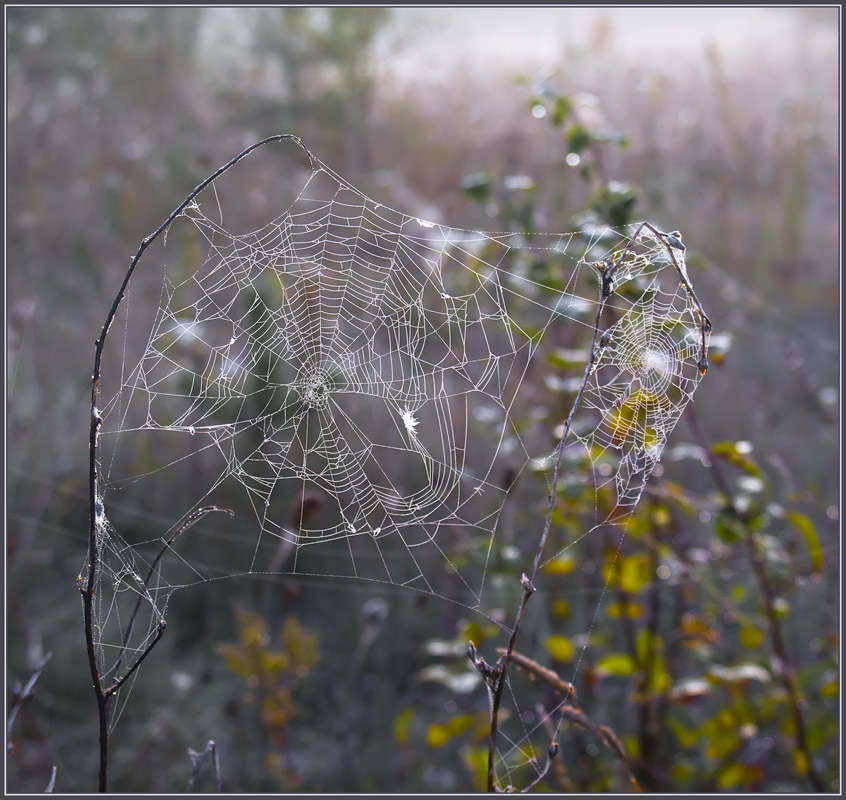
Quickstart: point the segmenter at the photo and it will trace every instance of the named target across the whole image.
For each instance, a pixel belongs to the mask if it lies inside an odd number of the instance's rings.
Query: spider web
[[[557,444],[553,431],[571,407],[592,348],[592,366],[564,453],[587,460],[597,495],[610,492],[614,502],[596,504],[591,530],[620,522],[635,506],[667,439],[700,380],[706,338],[700,309],[688,281],[681,243],[642,226],[551,235],[461,230],[410,216],[371,200],[303,148],[308,166],[273,163],[259,173],[217,180],[195,196],[144,257],[126,299],[104,371],[98,512],[102,567],[97,596],[97,636],[103,675],[117,677],[155,638],[174,590],[222,578],[281,574],[370,580],[434,595],[489,615],[503,600],[490,584],[490,557],[502,536],[529,560],[537,547]],[[293,189],[291,201],[245,203],[253,179]],[[529,731],[513,733],[505,764],[523,751]],[[610,292],[596,337],[593,326],[604,286]],[[613,280],[604,283],[603,271],[616,258]]]

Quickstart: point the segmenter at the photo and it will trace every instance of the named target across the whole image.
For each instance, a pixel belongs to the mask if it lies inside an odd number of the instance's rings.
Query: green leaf
[[[798,512],[788,512],[785,515],[797,528],[805,540],[809,553],[812,568],[814,572],[821,572],[823,568],[823,551],[816,528],[811,520],[806,516]]]
[[[426,736],[426,743],[429,747],[436,748],[443,746],[449,741],[451,737],[446,726],[435,723],[429,726]]]
[[[739,442],[727,441],[714,444],[711,449],[712,454],[753,475],[760,478],[764,478],[764,473],[754,460],[750,457],[751,447],[747,442]]]
[[[556,99],[553,105],[552,111],[550,119],[552,123],[555,127],[560,127],[569,117],[572,114],[574,106],[570,98],[565,95],[559,95]]]
[[[607,186],[599,190],[591,200],[590,205],[600,216],[604,220],[616,227],[626,224],[630,221],[631,215],[639,196],[638,190],[630,184],[611,180]]]
[[[665,527],[671,523],[672,519],[669,509],[663,504],[656,502],[651,509],[651,520],[653,524],[659,527]]]
[[[722,541],[728,544],[734,544],[742,541],[745,533],[745,529],[742,523],[737,517],[731,509],[720,510],[715,520],[715,532],[717,537]]]
[[[648,692],[662,692],[669,688],[672,682],[667,670],[662,637],[652,633],[646,628],[639,630],[636,639],[636,648],[637,660],[642,669],[649,669],[643,688]]]
[[[589,147],[593,140],[593,137],[588,129],[583,125],[579,123],[574,123],[568,127],[565,133],[565,139],[569,152],[579,153]]]
[[[592,167],[588,164],[584,163],[579,168],[579,174],[581,178],[585,183],[589,183],[591,181],[593,173]]]
[[[480,204],[485,203],[490,199],[492,191],[493,181],[493,177],[488,171],[479,171],[465,176],[461,181],[461,189],[468,198]]]
[[[674,716],[668,716],[668,722],[669,726],[682,749],[689,749],[695,746],[701,738],[703,733],[702,729],[691,729]]]
[[[489,624],[483,625],[473,620],[469,621],[465,621],[460,627],[459,634],[463,646],[466,646],[466,641],[472,640],[478,647],[488,639],[497,635],[498,629],[493,625]]]
[[[689,760],[682,760],[677,756],[677,760],[670,770],[670,776],[675,786],[683,784],[691,779],[695,774],[695,769]]]
[[[552,635],[547,638],[546,643],[546,647],[554,659],[561,662],[569,662],[574,659],[576,652],[576,648],[572,641],[566,637],[561,635]]]
[[[706,745],[704,751],[707,758],[711,759],[722,760],[735,753],[743,743],[737,733],[739,723],[730,709],[724,709],[714,717],[703,724],[702,733],[706,740]]]
[[[612,653],[599,658],[595,665],[596,672],[601,676],[606,676],[611,675],[628,677],[636,673],[637,666],[634,660],[630,655],[623,653]]]

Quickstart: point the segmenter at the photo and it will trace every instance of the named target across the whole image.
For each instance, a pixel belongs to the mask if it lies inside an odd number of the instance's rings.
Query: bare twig
[[[790,707],[794,722],[796,750],[803,754],[807,767],[807,778],[816,792],[826,792],[825,784],[814,764],[807,740],[807,727],[803,710],[805,702],[798,687],[795,668],[785,645],[780,621],[776,609],[776,597],[754,534],[745,516],[735,505],[730,485],[722,470],[718,457],[713,454],[710,444],[692,407],[686,417],[695,441],[709,454],[710,473],[718,490],[723,496],[726,508],[741,525],[745,534],[743,538],[757,580],[764,605],[774,654],[779,663],[776,671],[788,695]]]
[[[196,780],[208,754],[212,755],[213,768],[215,780],[215,789],[219,794],[222,790],[221,785],[220,770],[217,750],[214,740],[210,740],[202,753],[198,753],[189,747],[188,751],[188,755],[192,762],[192,772],[186,788],[187,793],[192,792]]]
[[[147,591],[151,579],[160,560],[179,536],[192,527],[201,519],[209,513],[214,512],[223,512],[235,516],[232,510],[215,506],[208,506],[199,509],[190,514],[182,525],[178,527],[169,539],[165,541],[163,546],[152,563],[143,584],[143,590]],[[144,596],[143,592],[138,592],[137,600],[125,632],[117,661],[111,670],[112,674],[117,675],[121,664],[126,654],[134,624]],[[160,623],[159,639],[163,630],[161,624],[165,622],[163,619]],[[117,687],[110,688],[109,693],[114,693]],[[152,649],[156,642],[152,642],[147,652]],[[128,674],[119,682],[123,683]]]
[[[114,695],[126,681],[136,670],[157,644],[166,630],[167,625],[166,620],[162,618],[159,622],[158,630],[156,635],[149,645],[145,648],[140,657],[135,661],[127,672],[122,677],[118,679],[104,691],[107,699]]]
[[[574,687],[552,670],[541,665],[536,661],[516,652],[512,652],[512,662],[535,678],[545,683],[566,699],[556,708],[564,718],[587,729],[599,738],[620,762],[634,790],[640,792],[642,790],[631,769],[625,748],[616,735],[609,727],[594,723],[577,703]],[[500,648],[497,652],[506,652]]]
[[[14,747],[11,738],[12,727],[17,715],[24,703],[30,699],[34,694],[33,690],[35,685],[52,654],[48,652],[39,662],[36,666],[23,688],[17,688],[13,693],[11,705],[8,711],[7,722],[7,754],[11,753]]]
[[[559,745],[554,740],[548,749],[547,756],[547,760],[543,769],[530,784],[527,785],[522,791],[522,793],[526,793],[536,786],[548,773],[553,763],[559,752]]]
[[[48,784],[44,790],[44,793],[53,793],[55,786],[56,779],[57,775],[57,767],[54,765],[52,769],[51,777]]]
[[[475,648],[471,641],[468,653],[482,675],[491,694],[491,729],[490,734],[487,791],[494,792],[495,774],[494,765],[499,711],[507,673],[528,600],[535,591],[534,582],[551,526],[565,443],[576,411],[579,406],[596,358],[601,349],[597,347],[600,321],[607,301],[611,294],[611,268],[603,272],[601,294],[594,323],[591,351],[578,393],[565,422],[563,431],[556,449],[556,457],[550,491],[548,510],[539,544],[535,554],[530,575],[523,574],[521,581],[523,594],[507,649],[491,669],[482,659],[475,659]]]
[[[576,694],[575,687],[569,682],[560,677],[556,672],[543,666],[537,662],[518,652],[512,651],[512,660],[515,665],[550,686],[560,695],[576,704]],[[506,652],[502,647],[496,650],[502,655]]]
[[[563,705],[558,709],[565,719],[586,729],[598,737],[609,750],[613,753],[620,763],[634,791],[641,792],[642,790],[630,767],[627,754],[623,745],[612,730],[606,726],[594,723],[581,708],[573,706]]]
[[[573,791],[573,786],[566,767],[561,758],[557,758],[552,763],[553,774],[558,787],[569,794]],[[557,731],[551,720],[551,717],[539,702],[536,706],[536,712],[541,719],[546,730],[552,742],[557,742]]]
[[[651,753],[656,762],[660,756],[661,740],[659,718],[663,704],[663,695],[656,695],[650,688],[650,677],[653,671],[657,654],[655,644],[658,633],[660,610],[660,582],[653,580],[649,588],[647,619],[646,623],[647,639],[646,657],[643,666],[641,685],[641,698],[639,712],[639,731],[641,762],[641,778],[648,792],[654,789],[656,771],[649,760]],[[653,535],[648,541],[649,575],[655,575],[658,564],[658,553],[661,534],[659,523],[653,523],[652,529]],[[655,505],[655,497],[648,496],[649,505]],[[672,662],[667,658],[668,669]],[[636,647],[632,652],[636,654]]]
[[[679,233],[666,234],[647,222],[642,222],[629,243],[636,241],[644,228],[651,232],[663,245],[674,267],[680,278],[681,283],[696,307],[700,322],[701,346],[701,354],[698,366],[700,374],[704,375],[708,370],[707,347],[707,335],[712,331],[712,325],[703,308],[690,282],[685,269],[680,265],[675,252],[677,250],[684,251],[686,247],[682,244]]]
[[[97,701],[100,738],[99,792],[108,792],[108,732],[109,700],[116,687],[104,688],[97,661],[94,625],[94,597],[100,570],[100,531],[104,509],[98,493],[97,453],[99,434],[103,421],[99,407],[102,357],[107,336],[140,258],[152,242],[165,232],[171,224],[202,190],[250,153],[265,144],[287,140],[293,141],[303,149],[313,165],[313,157],[298,137],[287,133],[267,138],[248,147],[200,183],[154,232],[143,239],[125,275],[119,291],[108,313],[99,338],[95,342],[95,355],[92,379],[91,414],[89,437],[89,544],[87,578],[78,581],[82,596],[86,645],[92,681]],[[136,667],[158,641],[163,630],[160,625],[159,634],[136,663]]]

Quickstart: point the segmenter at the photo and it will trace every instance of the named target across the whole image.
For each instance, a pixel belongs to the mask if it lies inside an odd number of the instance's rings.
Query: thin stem
[[[160,560],[179,536],[192,527],[201,519],[209,513],[217,511],[227,513],[231,516],[235,516],[232,510],[215,506],[208,506],[199,509],[191,514],[163,545],[150,567],[142,586],[142,590],[138,592],[138,597],[127,627],[117,661],[112,669],[112,674],[117,675],[118,671],[127,651],[129,641],[137,615],[151,579]],[[154,645],[156,640],[149,646],[150,650]]]
[[[658,633],[660,609],[660,582],[653,579],[649,588],[647,625],[647,654],[642,685],[642,700],[639,711],[639,732],[642,774],[642,779],[648,791],[656,790],[655,781],[657,763],[660,759],[660,748],[662,741],[660,733],[659,715],[662,710],[663,693],[656,693],[650,689],[649,684],[654,667],[656,652],[655,643]],[[656,575],[661,530],[659,523],[653,523],[652,530],[653,535],[648,541],[649,575]],[[649,496],[650,507],[655,504],[654,498]],[[668,670],[672,661],[667,659]]]
[[[825,792],[825,784],[815,767],[807,741],[807,728],[802,707],[804,703],[796,679],[795,670],[785,645],[780,621],[775,608],[776,597],[754,535],[744,515],[738,511],[733,499],[733,494],[718,460],[714,455],[706,436],[692,408],[686,417],[695,441],[709,453],[710,472],[718,489],[723,496],[728,509],[741,525],[745,533],[744,540],[763,600],[774,653],[779,662],[779,667],[776,671],[787,693],[794,721],[796,750],[803,754],[807,767],[807,777],[816,792]]]
[[[293,141],[304,150],[313,166],[313,157],[298,137],[290,134],[282,134],[267,138],[248,147],[200,183],[154,232],[144,239],[133,258],[107,316],[99,338],[95,342],[94,368],[92,378],[91,411],[89,438],[89,544],[87,581],[79,581],[82,597],[86,646],[93,687],[97,698],[100,741],[99,792],[108,791],[108,709],[109,691],[104,689],[98,666],[94,627],[94,596],[101,566],[99,553],[101,541],[99,534],[100,521],[104,512],[98,493],[97,449],[100,429],[103,421],[99,409],[99,403],[102,357],[107,336],[139,260],[150,244],[162,234],[197,195],[217,178],[254,150],[270,142]]]
[[[594,324],[589,357],[580,386],[564,425],[557,448],[546,518],[529,575],[523,574],[521,581],[523,593],[507,649],[492,668],[481,659],[476,659],[475,647],[471,641],[468,653],[485,680],[491,695],[491,725],[489,741],[487,792],[495,791],[495,774],[494,765],[499,711],[509,665],[529,598],[536,590],[534,583],[551,526],[554,510],[564,448],[575,414],[579,407],[597,357],[603,349],[604,339],[598,343],[600,321],[608,300],[614,291],[614,279],[620,266],[639,240],[645,228],[662,244],[684,287],[697,310],[700,320],[701,354],[698,366],[700,374],[704,375],[708,368],[707,353],[707,337],[711,330],[711,324],[674,252],[675,248],[684,250],[684,246],[676,235],[663,233],[648,222],[642,222],[621,252],[608,260],[594,264],[601,278],[600,295]]]
[[[631,769],[626,751],[616,734],[608,727],[594,723],[577,703],[574,689],[570,683],[562,679],[553,671],[544,667],[537,662],[515,651],[512,655],[514,663],[520,668],[548,685],[565,698],[565,702],[560,704],[557,709],[564,718],[590,731],[599,738],[620,762],[633,789],[638,792],[642,790]],[[541,776],[529,786],[535,786]],[[548,771],[548,764],[543,774]]]
[[[552,670],[543,666],[536,661],[516,651],[512,651],[512,660],[515,665],[544,682],[562,696],[576,703],[576,690],[572,683],[565,680]],[[506,650],[498,648],[497,652],[504,654]]]
[[[676,236],[664,233],[648,222],[642,222],[631,241],[636,240],[643,228],[649,230],[663,245],[679,277],[682,284],[696,307],[700,320],[701,342],[701,356],[699,368],[702,375],[708,370],[707,351],[707,336],[711,331],[712,326],[690,282],[685,270],[680,265],[676,256],[675,250],[679,249],[684,250],[684,246]]]
[[[159,623],[157,634],[150,644],[122,677],[116,681],[105,690],[105,695],[107,699],[114,695],[127,679],[134,673],[160,640],[167,626],[165,619],[161,619]]]
[[[494,766],[499,710],[508,670],[516,641],[529,598],[535,591],[534,583],[540,564],[543,552],[551,527],[565,443],[568,437],[575,413],[580,404],[597,356],[602,348],[597,348],[600,321],[610,293],[607,289],[606,277],[603,275],[603,283],[594,323],[590,354],[578,392],[565,422],[558,445],[550,491],[548,510],[542,533],[529,576],[523,575],[521,582],[523,594],[506,652],[499,660],[493,672],[492,681],[491,726],[489,741],[489,753],[487,791],[493,793],[495,784],[495,773]]]
[[[7,717],[7,738],[10,742],[7,746],[7,752],[11,747],[11,733],[14,721],[20,709],[27,700],[33,696],[33,689],[43,670],[52,655],[53,654],[48,652],[43,657],[36,666],[23,688],[14,692],[13,699]]]
[[[221,785],[220,769],[218,755],[214,740],[210,740],[207,745],[204,751],[200,754],[189,748],[188,754],[192,762],[192,772],[186,788],[186,793],[191,793],[207,756],[212,755],[215,789],[219,794],[222,790]]]
[[[218,752],[216,747],[214,741],[210,741],[209,746],[211,749],[213,760],[213,764],[215,779],[215,788],[217,793],[222,793],[222,787]]]
[[[567,793],[573,792],[573,785],[562,759],[555,759],[552,763],[554,778],[560,789]],[[546,709],[539,702],[536,706],[536,712],[542,720],[544,727],[548,734],[552,742],[557,742],[557,731],[551,720],[551,715],[547,714]],[[515,653],[515,664],[517,654]]]
[[[521,793],[527,793],[543,779],[548,773],[559,751],[558,743],[553,741],[548,750],[546,763],[542,771],[538,774],[534,780],[523,789]]]
[[[57,766],[53,765],[51,773],[51,777],[48,784],[44,790],[44,793],[53,793],[54,791],[57,774]]]
[[[633,773],[628,760],[628,756],[622,743],[613,731],[605,725],[598,725],[589,718],[580,707],[563,705],[558,710],[565,719],[581,726],[594,733],[615,756],[620,763],[633,790],[641,793],[642,789]]]

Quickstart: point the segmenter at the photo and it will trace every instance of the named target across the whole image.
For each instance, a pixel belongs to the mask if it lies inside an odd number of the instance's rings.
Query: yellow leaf
[[[805,540],[809,553],[812,568],[814,572],[821,572],[823,568],[823,550],[815,527],[812,521],[806,516],[797,512],[789,512],[785,516],[793,522],[799,530]]]
[[[403,747],[409,745],[411,729],[414,718],[414,710],[410,708],[401,712],[397,716],[394,723],[394,740]]]
[[[552,635],[546,639],[546,646],[553,658],[558,661],[563,662],[569,662],[574,659],[576,650],[575,646],[570,639],[561,635]]]
[[[564,553],[547,563],[543,568],[549,574],[561,576],[569,574],[577,568],[575,557],[567,553]]]
[[[601,676],[607,675],[630,676],[635,673],[637,666],[630,655],[622,653],[611,653],[599,659],[596,663],[596,671]]]
[[[464,714],[452,718],[446,725],[435,723],[429,726],[426,736],[426,742],[429,747],[437,748],[442,746],[455,737],[460,735],[470,728],[474,722],[474,717],[470,714]]]
[[[794,748],[793,752],[795,768],[798,776],[804,776],[808,771],[810,767],[809,758],[805,752]]]
[[[745,765],[740,762],[735,762],[728,765],[719,775],[717,779],[718,788],[725,790],[729,789],[743,782],[746,774]]]
[[[568,601],[561,599],[557,599],[552,606],[552,611],[553,615],[562,620],[567,619],[570,615],[570,607]]]
[[[477,792],[485,792],[487,785],[488,757],[488,752],[487,748],[468,748],[463,751],[463,757],[465,764],[472,775],[474,790]]]
[[[758,628],[750,626],[745,626],[740,629],[739,637],[740,643],[745,647],[751,649],[758,649],[764,641],[765,635],[763,631]]]
[[[646,553],[637,553],[632,555],[622,557],[619,564],[620,574],[620,585],[623,590],[629,593],[639,593],[648,587],[652,580],[651,559],[650,555]]]
[[[451,737],[447,728],[439,724],[435,723],[429,726],[426,735],[426,743],[429,747],[436,748],[440,747],[447,743]]]

